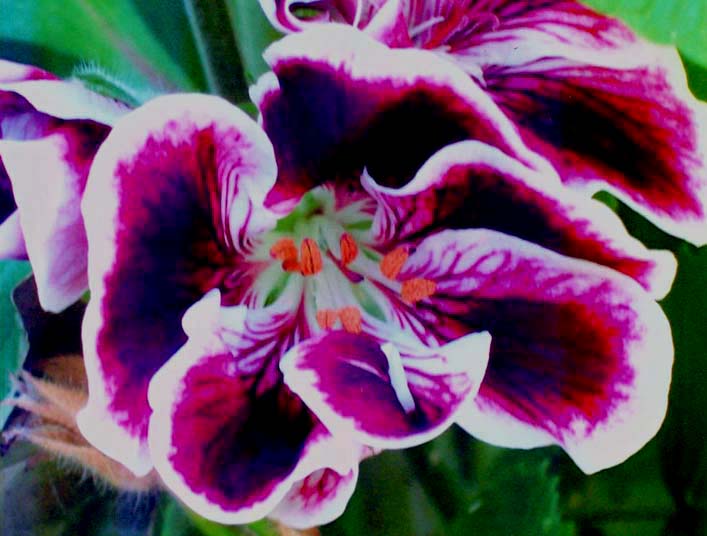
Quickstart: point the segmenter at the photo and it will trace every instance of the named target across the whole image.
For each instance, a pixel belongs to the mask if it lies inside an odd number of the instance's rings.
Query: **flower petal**
[[[487,334],[468,335],[437,350],[419,347],[401,348],[399,353],[377,339],[365,334],[356,335],[342,331],[332,331],[304,341],[288,352],[279,364],[288,387],[299,396],[334,434],[349,437],[362,444],[383,448],[404,448],[422,443],[438,435],[450,425],[464,402],[475,395],[486,367],[490,339]]]
[[[573,2],[557,0],[525,2],[523,8],[504,2],[491,9],[498,23],[457,45],[450,54],[472,73],[482,71],[485,86],[495,100],[520,127],[523,137],[530,146],[552,161],[565,183],[590,192],[606,188],[665,230],[700,245],[707,242],[707,106],[693,97],[688,89],[681,60],[673,48],[652,44],[637,37],[623,24]]]
[[[0,153],[7,178],[11,180],[14,197],[20,216],[12,221],[20,223],[28,255],[33,267],[42,306],[48,311],[59,312],[78,299],[87,287],[86,264],[86,239],[79,206],[92,158],[110,129],[99,121],[110,120],[128,110],[125,106],[83,90],[69,105],[65,103],[65,96],[73,91],[73,85],[56,79],[48,73],[31,67],[0,61]],[[21,252],[21,244],[17,242],[18,229],[2,230],[3,236],[15,243],[0,252]]]
[[[261,204],[276,175],[272,148],[262,131],[242,112],[222,99],[201,95],[173,95],[155,99],[118,122],[95,158],[82,205],[89,243],[89,279],[92,295],[84,324],[84,347],[90,390],[88,406],[78,415],[81,431],[98,448],[139,474],[150,469],[145,443],[149,413],[146,394],[150,378],[186,341],[180,322],[186,310],[212,288],[221,287],[224,302],[239,302],[244,291],[237,281],[248,267],[239,254],[252,246],[251,239],[269,220]]]
[[[512,237],[488,230],[445,231],[424,240],[402,270],[400,278],[424,277],[436,282],[436,293],[408,312],[424,330],[423,334],[445,341],[472,331],[489,330],[493,339],[489,364],[480,393],[457,421],[475,436],[498,445],[524,447],[553,443],[561,445],[585,472],[593,472],[619,463],[642,447],[658,430],[666,410],[673,351],[669,325],[662,310],[633,280],[599,265],[566,257]]]
[[[650,251],[627,233],[620,219],[603,204],[571,192],[537,172],[529,169],[490,146],[471,141],[458,143],[438,151],[423,167],[411,182],[399,189],[384,188],[367,176],[363,179],[364,187],[379,203],[372,230],[374,240],[380,244],[394,244],[403,241],[418,241],[428,235],[443,229],[485,228],[502,232],[537,244],[562,254],[599,263],[631,276],[659,298],[667,294],[675,274],[676,262],[672,254],[666,251]]]
[[[0,60],[0,96],[4,93],[14,93],[23,97],[35,111],[60,119],[88,119],[107,125],[111,125],[130,110],[127,105],[117,100],[105,97],[87,89],[77,80],[60,80],[53,75],[35,67]]]
[[[267,515],[285,498],[297,482],[326,467],[347,476],[358,463],[353,445],[335,440],[300,401],[282,383],[277,369],[252,370],[251,348],[262,341],[253,339],[245,351],[233,350],[213,328],[213,305],[218,303],[206,298],[188,313],[192,318],[185,322],[185,328],[190,331],[190,324],[198,328],[174,357],[154,376],[149,388],[149,399],[153,412],[149,429],[149,447],[157,470],[168,488],[200,515],[222,523],[247,523]],[[230,327],[237,331],[247,330],[246,319],[249,312],[244,306],[229,311]]]
[[[16,206],[10,180],[0,158],[0,259],[26,259],[26,248],[19,221],[19,216],[16,210]]]
[[[548,163],[526,148],[512,125],[485,93],[458,69],[429,52],[416,50],[392,50],[350,27],[332,24],[318,26],[307,31],[287,36],[270,47],[265,55],[276,76],[266,75],[251,94],[260,107],[263,127],[273,142],[280,172],[277,188],[270,197],[270,203],[278,202],[297,192],[301,193],[327,181],[357,181],[364,168],[379,182],[388,186],[399,186],[408,182],[428,157],[447,144],[467,139],[478,139],[495,146],[533,168],[546,171],[549,177],[554,175]]]
[[[342,514],[355,489],[358,475],[358,464],[347,473],[343,475],[329,468],[317,470],[303,479],[295,483],[280,504],[271,512],[269,517],[275,518],[285,525],[297,529],[304,529],[323,525],[336,519]]]
[[[80,298],[87,288],[87,246],[85,232],[80,212],[80,202],[94,153],[107,134],[108,128],[93,122],[73,122],[51,130],[42,138],[20,141],[0,139],[0,153],[11,181],[28,256],[31,262],[42,307],[49,312],[60,312]]]

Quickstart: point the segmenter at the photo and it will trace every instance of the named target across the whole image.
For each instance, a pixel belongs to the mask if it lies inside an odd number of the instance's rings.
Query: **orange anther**
[[[325,329],[332,329],[338,318],[338,312],[332,309],[323,309],[316,312],[316,319],[318,324],[320,328]]]
[[[290,238],[283,238],[279,240],[271,247],[270,252],[271,257],[277,259],[284,261],[291,259],[297,259],[298,251],[294,240]]]
[[[401,291],[401,295],[404,301],[412,304],[429,297],[436,291],[436,283],[432,280],[421,278],[414,278],[403,282]]]
[[[356,306],[348,306],[343,308],[339,309],[339,316],[344,330],[350,333],[355,334],[361,333],[362,329],[362,317],[361,312]]]
[[[282,263],[282,269],[286,272],[301,272],[301,267],[296,257],[292,258],[285,259]]]
[[[380,262],[380,269],[384,276],[394,280],[398,275],[403,267],[409,256],[407,248],[400,246],[384,256]]]
[[[302,275],[306,276],[313,275],[321,271],[323,265],[321,252],[316,242],[310,238],[306,238],[302,241],[300,251],[301,259],[300,268]]]
[[[358,247],[352,236],[348,233],[344,233],[340,238],[341,260],[342,264],[345,266],[351,263],[357,257],[358,253]]]

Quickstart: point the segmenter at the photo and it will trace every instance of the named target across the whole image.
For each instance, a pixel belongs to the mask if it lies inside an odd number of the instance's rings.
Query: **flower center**
[[[274,230],[265,241],[269,248],[267,253],[278,273],[275,280],[283,282],[274,286],[282,292],[292,278],[303,285],[306,311],[312,320],[311,324],[320,330],[341,329],[351,333],[360,333],[364,327],[366,314],[384,322],[388,321],[381,304],[384,299],[382,290],[395,292],[406,304],[414,304],[433,295],[437,287],[433,281],[422,278],[409,278],[400,282],[400,274],[411,252],[408,246],[396,247],[384,254],[371,245],[372,201],[367,197],[348,199],[346,203],[341,203],[330,188],[320,187],[308,193],[289,215],[279,220]],[[273,302],[278,296],[271,296],[269,303]]]

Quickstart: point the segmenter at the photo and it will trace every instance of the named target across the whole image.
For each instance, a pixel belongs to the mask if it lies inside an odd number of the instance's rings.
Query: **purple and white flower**
[[[324,26],[286,37],[265,54],[273,72],[264,76],[251,93],[260,110],[260,125],[217,96],[176,95],[157,98],[119,120],[95,156],[82,204],[89,245],[88,267],[91,299],[83,325],[90,400],[77,419],[81,430],[93,444],[140,475],[156,469],[169,489],[200,514],[223,523],[244,523],[269,514],[296,528],[324,523],[340,514],[354,488],[359,459],[379,449],[408,447],[428,440],[456,422],[480,438],[512,446],[561,445],[587,473],[621,462],[654,435],[665,413],[672,355],[669,325],[654,299],[668,291],[676,266],[670,253],[649,250],[628,235],[619,220],[606,206],[566,189],[549,164],[532,152],[489,95],[455,66],[424,50],[393,50],[346,26]]]
[[[690,95],[680,57],[673,48],[646,42],[619,21],[600,14],[572,0],[260,0],[265,11],[275,26],[288,33],[314,24],[329,21],[354,25],[392,47],[413,47],[429,50],[455,64],[476,82],[511,119],[527,144],[554,164],[564,184],[593,195],[598,189],[609,191],[669,233],[701,246],[707,242],[707,106]]]
[[[60,80],[50,73],[37,68],[0,60],[0,258],[27,258],[31,261],[41,304],[48,311],[59,312],[77,300],[87,290],[87,244],[80,212],[80,200],[94,154],[110,130],[110,125],[129,110],[123,104],[88,91],[78,82]]]

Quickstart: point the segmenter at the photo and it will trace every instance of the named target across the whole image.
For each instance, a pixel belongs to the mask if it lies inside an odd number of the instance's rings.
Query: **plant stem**
[[[185,9],[194,35],[198,53],[203,67],[209,91],[236,103],[248,100],[247,84],[237,43],[230,21],[230,16],[225,0],[184,0]]]

